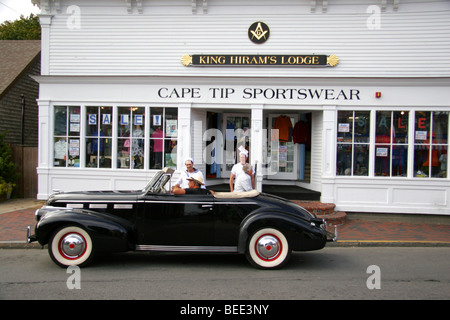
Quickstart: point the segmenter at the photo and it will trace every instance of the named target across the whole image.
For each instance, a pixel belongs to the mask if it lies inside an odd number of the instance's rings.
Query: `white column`
[[[50,29],[51,21],[53,16],[49,14],[40,14],[39,17],[41,28],[41,75],[50,75],[50,65],[49,67],[50,61]]]
[[[191,156],[191,121],[191,104],[180,104],[178,108],[178,130],[177,157],[177,170],[182,170],[184,166],[184,161],[186,158]]]
[[[251,158],[251,163],[254,168],[257,163],[257,171],[255,177],[255,189],[261,192],[262,191],[263,171],[262,173],[263,153],[263,141],[264,143],[263,134],[263,105],[251,105],[251,146],[250,150]]]
[[[52,158],[53,147],[51,131],[53,127],[50,122],[52,117],[50,115],[50,100],[37,100],[39,108],[38,131],[39,136],[38,141],[38,166],[37,170],[38,178],[38,192],[37,199],[47,199],[49,188],[49,171],[52,165],[53,156]]]
[[[334,181],[336,173],[336,139],[337,115],[336,106],[325,106],[323,110],[323,124],[322,149],[323,147],[322,156],[322,179],[321,198],[321,202],[326,203],[333,203],[335,200],[335,181]]]

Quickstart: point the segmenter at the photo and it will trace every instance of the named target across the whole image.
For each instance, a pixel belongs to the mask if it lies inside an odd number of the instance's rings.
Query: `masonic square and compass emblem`
[[[263,22],[258,21],[254,23],[249,27],[248,32],[248,36],[251,41],[257,44],[261,44],[267,41],[270,35],[270,31],[268,25]]]

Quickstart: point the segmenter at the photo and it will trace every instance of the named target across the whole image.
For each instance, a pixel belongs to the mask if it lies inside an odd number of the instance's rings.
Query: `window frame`
[[[163,154],[164,158],[168,158],[172,168],[176,168],[178,155],[176,147],[179,139],[179,106],[173,106],[150,105],[132,104],[115,104],[99,102],[89,103],[71,103],[64,102],[51,105],[51,121],[49,141],[54,142],[50,148],[52,159],[51,168],[80,168],[92,170],[96,169],[101,170],[118,170],[122,171],[131,170],[138,173],[140,170],[149,171],[159,170],[163,168],[150,168],[150,125],[151,109],[160,107],[163,111],[162,126],[164,131],[163,142]],[[136,168],[121,168],[118,163],[119,121],[119,108],[139,108],[143,113],[143,137],[133,137],[131,132],[129,139],[140,139],[144,146],[142,167]],[[89,139],[111,139],[111,167],[101,167],[99,161],[93,166],[88,165],[89,152],[87,150]],[[88,118],[90,113],[89,108],[97,107],[97,134],[99,134],[101,123],[101,113],[100,108],[103,107],[111,108],[111,135],[103,137],[96,136],[89,132],[88,124],[89,120]],[[55,148],[54,144],[57,138],[65,139],[64,150],[64,165],[56,165],[55,160]],[[71,134],[66,130],[70,130],[70,108],[78,108],[79,112],[79,122],[76,123],[79,129],[78,136]],[[70,138],[77,138],[78,156],[77,165],[73,166],[69,166],[69,146]],[[61,132],[57,134],[57,117],[56,112],[63,109],[65,108],[64,122],[65,134]],[[168,136],[167,134],[166,111],[171,108],[171,113],[176,121],[168,122],[173,125]],[[130,122],[130,127],[134,126],[133,114]],[[97,157],[100,148],[98,144],[97,151]],[[174,150],[175,156],[172,155]]]

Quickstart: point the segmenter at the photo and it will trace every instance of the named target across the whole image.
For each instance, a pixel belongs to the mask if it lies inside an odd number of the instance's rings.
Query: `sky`
[[[40,13],[40,9],[32,4],[31,0],[0,0],[0,24],[8,20],[13,21],[19,19],[21,15],[28,17],[31,13],[36,14]]]

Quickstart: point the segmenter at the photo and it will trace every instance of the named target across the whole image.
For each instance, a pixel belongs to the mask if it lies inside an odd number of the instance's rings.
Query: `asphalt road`
[[[57,266],[52,262],[46,250],[32,249],[0,249],[0,299],[84,299],[133,299],[196,300],[213,299],[246,301],[244,300],[358,299],[450,299],[450,247],[407,248],[397,247],[375,247],[355,248],[331,247],[317,252],[294,253],[288,265],[282,270],[271,271],[257,270],[250,266],[243,255],[223,255],[123,253],[99,257],[87,268],[68,270]]]

